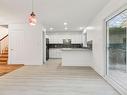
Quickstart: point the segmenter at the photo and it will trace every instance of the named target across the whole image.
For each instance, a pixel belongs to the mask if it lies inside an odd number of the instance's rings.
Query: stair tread
[[[0,65],[7,65],[7,62],[0,62]]]
[[[7,62],[7,60],[0,60],[0,62]]]
[[[8,47],[5,47],[2,51],[2,53],[0,55],[0,75],[3,75],[17,69],[25,65],[23,64],[7,64],[8,62]]]
[[[0,65],[7,65],[8,61],[8,47],[5,47],[2,51],[2,53],[0,55]]]
[[[5,54],[9,54],[7,53],[2,53],[2,55]]]
[[[8,55],[0,55],[0,57],[8,57]]]
[[[7,57],[3,56],[5,57],[0,57],[0,59],[8,59],[8,57]]]

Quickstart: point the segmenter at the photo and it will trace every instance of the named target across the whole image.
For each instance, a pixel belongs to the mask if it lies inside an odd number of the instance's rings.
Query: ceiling
[[[54,28],[54,31],[64,31],[64,22],[67,22],[68,24],[68,29],[72,31],[74,30],[75,31],[79,30],[79,27],[84,27],[88,25],[88,24],[110,0],[34,0],[34,10],[37,16],[38,23],[42,23],[44,27],[48,30],[52,27]],[[28,20],[27,19],[31,11],[32,0],[0,0],[0,24],[20,23],[27,23]]]

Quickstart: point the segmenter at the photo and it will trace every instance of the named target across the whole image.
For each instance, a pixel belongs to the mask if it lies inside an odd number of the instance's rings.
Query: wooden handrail
[[[1,39],[0,40],[1,41],[7,37],[8,35],[8,34]]]

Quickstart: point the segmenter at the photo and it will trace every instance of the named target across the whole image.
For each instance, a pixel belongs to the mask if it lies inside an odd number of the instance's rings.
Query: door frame
[[[46,32],[45,28],[42,32],[42,37],[43,43],[42,41],[43,45],[42,43],[43,47],[42,45],[43,50],[42,54],[43,52],[43,64],[47,63],[46,62]]]
[[[120,14],[126,10],[127,10],[127,4],[125,4],[125,5],[121,7],[117,10],[111,14],[106,18],[104,20],[104,33],[105,37],[104,35],[105,43],[104,41],[105,45],[105,50],[104,55],[105,53],[105,59],[104,57],[105,61],[105,66],[104,64],[105,68],[104,66],[105,70],[103,71],[105,72],[105,76],[108,76],[108,63],[106,62],[108,62],[107,58],[108,54],[107,50],[108,46],[107,48],[107,40],[108,34],[107,30],[108,32],[107,27],[107,22],[113,18],[114,17]],[[126,55],[126,60],[127,58],[127,53]],[[127,42],[126,41],[126,43],[127,43]]]
[[[117,82],[108,75],[108,70],[107,55],[108,55],[107,48],[107,35],[108,37],[107,32],[107,21],[108,21],[112,18],[116,16],[127,9],[127,2],[125,5],[119,8],[107,17],[105,18],[103,23],[104,33],[104,51],[105,49],[104,54],[104,61],[105,65],[104,66],[105,70],[104,71],[105,73],[103,78],[117,90],[120,94],[125,95],[125,93],[127,93],[126,89],[125,89],[118,84],[120,83]],[[127,55],[126,53],[126,57],[127,59]]]
[[[0,26],[7,28],[7,32],[8,32],[5,36],[5,38],[8,37],[7,41],[8,45],[8,57],[7,64],[9,64],[9,25],[7,24],[0,24]],[[1,52],[1,41],[0,43],[0,54]]]

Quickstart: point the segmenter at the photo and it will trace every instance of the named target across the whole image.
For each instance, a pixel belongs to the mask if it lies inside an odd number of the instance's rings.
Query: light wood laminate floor
[[[4,76],[0,77],[0,95],[121,95],[115,90],[106,82],[92,69],[89,67],[61,67],[59,61],[55,62],[54,62],[50,60],[47,64],[40,66],[25,66],[8,74]]]

